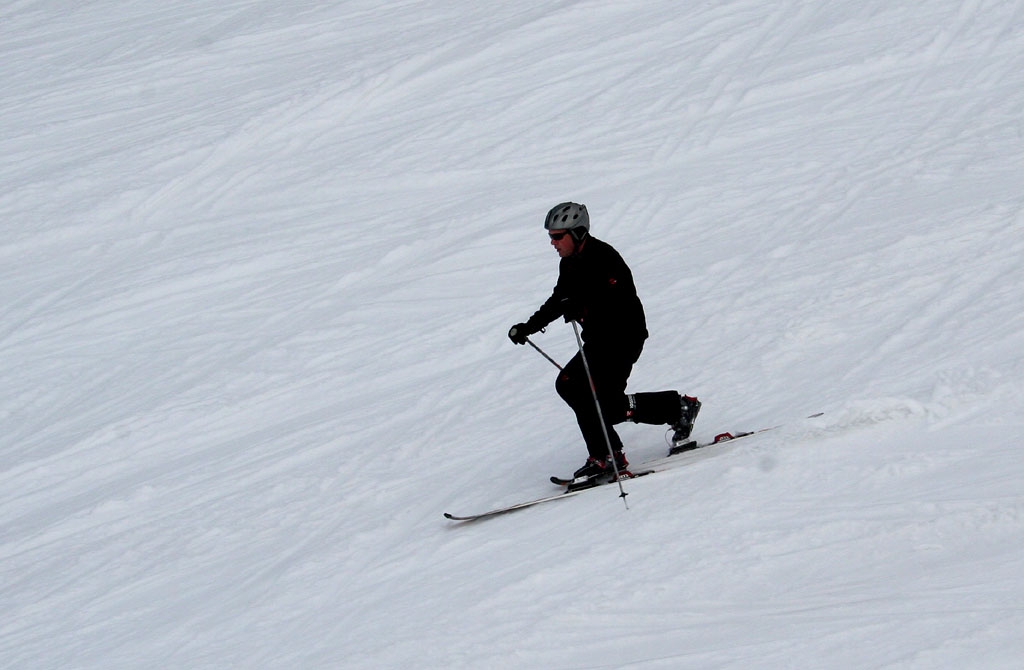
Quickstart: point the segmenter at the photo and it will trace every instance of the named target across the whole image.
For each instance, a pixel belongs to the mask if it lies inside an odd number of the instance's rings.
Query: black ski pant
[[[635,347],[613,347],[584,344],[584,350],[590,369],[612,451],[622,451],[623,444],[613,426],[627,420],[649,424],[672,424],[680,417],[680,395],[676,390],[625,395],[625,391],[629,375],[642,350],[642,344]],[[574,412],[590,456],[602,460],[608,456],[608,444],[605,440],[590,384],[581,355],[577,353],[564,368],[555,381],[556,391]]]

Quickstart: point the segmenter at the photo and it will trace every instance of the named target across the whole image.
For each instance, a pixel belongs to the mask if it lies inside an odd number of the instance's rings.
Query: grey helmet
[[[586,237],[589,231],[590,225],[588,212],[585,205],[570,202],[566,202],[555,206],[547,214],[544,226],[546,230],[568,230],[576,241],[580,241]]]

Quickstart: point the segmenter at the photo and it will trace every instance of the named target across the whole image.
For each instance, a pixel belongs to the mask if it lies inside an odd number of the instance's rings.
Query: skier
[[[590,235],[589,216],[585,205],[566,201],[548,211],[544,226],[560,258],[558,279],[551,295],[527,321],[513,325],[508,334],[513,344],[524,345],[528,336],[540,331],[559,317],[582,324],[583,354],[589,367],[609,438],[606,442],[581,353],[577,353],[558,375],[555,386],[558,394],[574,412],[589,454],[585,464],[574,473],[574,478],[587,478],[613,474],[616,469],[628,476],[628,462],[623,453],[623,443],[612,426],[627,420],[637,423],[670,425],[674,431],[672,439],[674,446],[687,441],[701,404],[697,398],[671,391],[625,394],[627,380],[648,336],[644,311],[638,296],[630,269],[612,246]],[[615,456],[614,468],[609,451]]]

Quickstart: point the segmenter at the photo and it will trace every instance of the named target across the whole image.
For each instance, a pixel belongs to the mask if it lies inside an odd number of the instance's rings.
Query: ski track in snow
[[[1020,578],[1024,385],[1024,1],[944,0],[911,8],[887,2],[728,2],[682,8],[678,3],[289,3],[240,0],[212,5],[103,0],[71,8],[26,0],[0,3],[0,222],[0,610],[0,666],[13,668],[278,667],[1012,668],[1024,654]],[[653,333],[629,383],[632,390],[681,389],[703,398],[697,436],[785,423],[779,431],[690,454],[682,467],[628,483],[630,509],[604,490],[463,527],[443,521],[442,511],[471,512],[549,494],[548,474],[570,472],[584,456],[573,420],[553,391],[555,369],[529,349],[509,346],[504,332],[539,306],[555,280],[557,262],[538,224],[548,206],[566,198],[588,203],[596,235],[618,247],[633,269]],[[620,427],[634,463],[663,455],[659,428]],[[574,354],[571,332],[558,322],[535,340],[560,361]]]

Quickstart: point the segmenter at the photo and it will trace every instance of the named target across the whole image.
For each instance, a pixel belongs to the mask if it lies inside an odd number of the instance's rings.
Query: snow
[[[7,668],[1018,668],[1024,656],[1024,493],[1024,3],[1007,1],[613,2],[193,2],[0,2],[0,587],[0,666]],[[779,430],[693,454],[683,467],[627,483],[628,511],[613,486],[470,525],[448,522],[442,512],[471,513],[552,493],[548,475],[569,473],[585,457],[573,418],[553,392],[554,368],[529,348],[512,346],[504,335],[547,297],[558,267],[540,225],[549,206],[566,199],[588,204],[596,236],[613,244],[632,266],[653,333],[629,383],[633,391],[678,388],[704,401],[695,436],[784,424]],[[634,464],[665,454],[661,428],[628,424],[619,428]],[[534,341],[563,362],[576,348],[570,327],[557,323]]]

